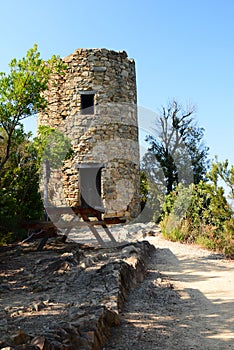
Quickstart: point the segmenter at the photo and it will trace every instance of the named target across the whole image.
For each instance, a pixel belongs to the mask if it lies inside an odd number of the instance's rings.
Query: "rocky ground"
[[[58,241],[50,241],[42,252],[36,252],[34,244],[26,244],[8,249],[0,249],[0,349],[28,350],[101,349],[111,350],[184,349],[234,349],[234,303],[233,284],[234,262],[226,260],[223,256],[192,246],[165,241],[156,226],[151,224],[137,224],[111,229],[120,244],[103,247],[91,246],[92,237],[85,244],[81,243],[87,235],[83,230],[77,242],[71,241],[77,237],[74,233],[69,236],[71,240],[65,244]]]
[[[0,349],[29,350],[55,350],[100,349],[110,336],[110,327],[118,325],[120,321],[119,314],[126,299],[127,291],[143,281],[146,270],[147,259],[154,253],[155,248],[147,242],[133,242],[125,243],[121,241],[117,244],[104,247],[99,247],[95,245],[83,244],[71,241],[62,244],[60,239],[49,241],[42,251],[36,251],[36,245],[27,243],[10,247],[2,247],[0,253]]]

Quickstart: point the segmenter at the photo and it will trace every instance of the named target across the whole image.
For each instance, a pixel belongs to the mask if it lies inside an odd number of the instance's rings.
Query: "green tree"
[[[64,160],[69,159],[73,154],[72,145],[71,140],[67,137],[60,131],[45,125],[38,128],[38,135],[34,139],[34,145],[37,150],[37,161],[39,168],[43,164],[44,160],[48,162],[51,169],[57,169],[62,167]]]
[[[223,181],[229,190],[229,196],[233,201],[234,197],[234,167],[232,164],[230,167],[228,159],[222,162],[219,162],[217,156],[212,164],[211,170],[207,173],[208,178],[212,181],[218,186],[218,181],[221,180]]]
[[[169,103],[167,107],[163,107],[156,123],[156,137],[149,134],[145,140],[149,142],[150,146],[148,150],[154,156],[156,161],[163,171],[166,184],[166,193],[168,194],[181,182],[185,184],[188,184],[192,182],[197,183],[204,178],[207,171],[208,161],[207,162],[208,149],[203,142],[204,129],[197,126],[194,120],[193,115],[195,111],[195,107],[190,107],[185,110],[175,101]],[[142,161],[147,161],[147,158]]]
[[[144,171],[140,171],[140,187],[141,203],[141,209],[143,209],[145,207],[147,200],[149,192],[149,186],[146,175]]]
[[[188,187],[185,187],[180,184],[176,189],[166,196],[164,206],[164,215],[161,226],[164,236],[174,241],[178,240],[193,243],[197,243],[208,248],[217,250],[229,255],[230,257],[234,257],[234,250],[233,245],[234,235],[232,213],[231,208],[225,196],[224,189],[210,178],[209,181],[200,181],[199,184],[192,184]]]
[[[41,151],[31,139],[31,135],[24,132],[22,121],[26,118],[35,115],[40,111],[45,109],[47,104],[46,95],[51,74],[63,74],[66,67],[59,57],[54,56],[50,59],[46,61],[40,58],[40,54],[37,50],[37,46],[35,45],[29,50],[24,58],[18,60],[14,59],[9,63],[9,73],[0,73],[0,234],[5,237],[8,233],[19,232],[20,223],[25,220],[34,219],[39,218],[42,212],[42,203],[40,195],[38,191],[39,177],[38,153]]]
[[[39,175],[37,157],[37,151],[31,138],[31,134],[23,132],[23,128],[15,130],[14,137],[17,137],[17,142],[12,144],[12,153],[6,165],[1,171],[0,194],[0,228],[1,242],[3,239],[6,241],[21,237],[20,233],[21,231],[20,227],[22,222],[27,220],[38,219],[42,216],[43,211],[43,207],[40,195],[38,191]]]
[[[71,147],[71,141],[60,132],[48,126],[39,127],[37,136],[31,141],[31,133],[26,134],[21,126],[21,129],[17,128],[14,135],[17,136],[17,142],[12,144],[12,154],[1,173],[0,192],[0,235],[7,241],[4,237],[12,239],[19,238],[20,227],[22,223],[28,220],[34,220],[42,218],[43,212],[43,205],[39,189],[39,185],[42,173],[42,166],[45,160],[48,162],[49,168],[52,171],[63,167],[63,161],[70,157],[73,153]],[[7,233],[11,233],[9,238]],[[18,232],[15,236],[14,232]]]
[[[0,158],[0,173],[12,154],[12,150],[14,147],[14,143],[17,142],[17,136],[21,127],[21,122],[26,118],[36,114],[45,108],[47,103],[44,92],[48,89],[48,84],[51,73],[61,73],[65,67],[59,57],[54,56],[50,59],[46,61],[40,58],[40,54],[37,50],[37,45],[33,45],[35,46],[27,51],[26,57],[18,60],[14,59],[9,63],[9,73],[7,74],[0,71],[0,137],[1,141]]]
[[[146,152],[141,163],[141,184],[140,191],[141,189],[142,210],[148,211],[147,216],[148,220],[153,220],[157,222],[160,218],[162,211],[163,204],[165,195],[165,178],[162,170],[154,155],[150,152]]]

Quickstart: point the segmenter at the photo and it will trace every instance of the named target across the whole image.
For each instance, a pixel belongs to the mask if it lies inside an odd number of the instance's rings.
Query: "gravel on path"
[[[213,350],[234,349],[234,261],[224,259],[222,255],[216,254],[196,246],[188,245],[166,241],[159,232],[156,237],[148,237],[149,242],[155,245],[157,249],[155,255],[151,261],[146,279],[135,289],[130,292],[122,314],[122,321],[120,326],[114,328],[110,341],[102,350],[165,350],[186,350],[190,349]]]

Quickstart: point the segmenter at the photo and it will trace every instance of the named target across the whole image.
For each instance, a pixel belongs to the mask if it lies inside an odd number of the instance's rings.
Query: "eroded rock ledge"
[[[146,241],[130,243],[120,247],[110,248],[95,248],[75,243],[49,243],[43,252],[35,252],[29,244],[0,253],[1,286],[0,291],[1,308],[0,323],[0,349],[11,350],[77,350],[82,349],[91,350],[101,349],[110,335],[110,329],[120,323],[120,312],[126,299],[127,291],[143,281],[147,268],[147,259],[155,252],[155,248]]]

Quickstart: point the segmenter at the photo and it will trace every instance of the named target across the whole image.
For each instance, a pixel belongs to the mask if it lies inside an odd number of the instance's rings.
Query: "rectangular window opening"
[[[86,115],[90,114],[94,114],[94,94],[81,94],[81,114]]]

